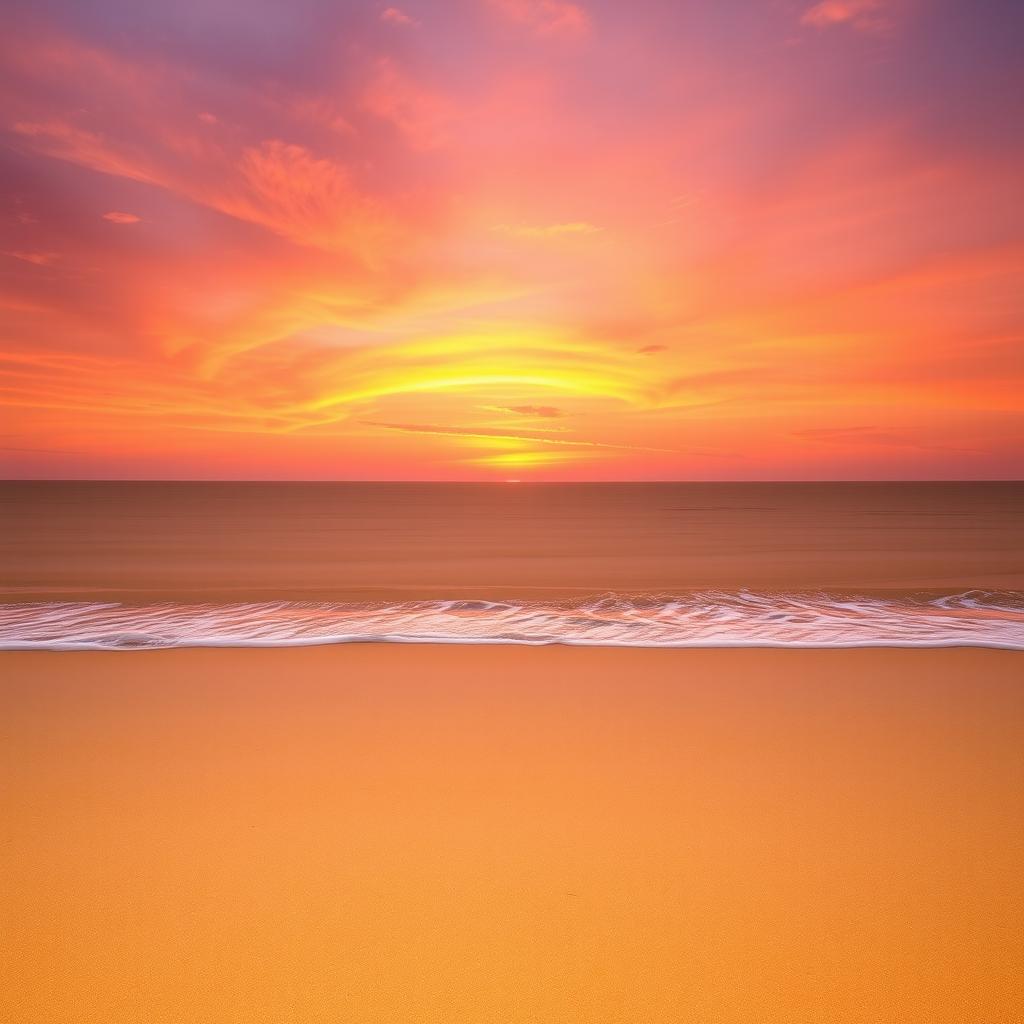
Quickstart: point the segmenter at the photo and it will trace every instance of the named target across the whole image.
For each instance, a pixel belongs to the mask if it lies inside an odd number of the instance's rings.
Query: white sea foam
[[[28,603],[0,605],[0,650],[127,650],[176,647],[289,646],[358,642],[411,642],[648,647],[805,647],[828,648],[885,646],[918,647],[972,646],[1024,650],[1024,592],[973,591],[951,594],[898,594],[875,596],[706,591],[674,595],[606,595],[577,602],[425,600],[390,603],[334,603],[288,602],[213,604]]]

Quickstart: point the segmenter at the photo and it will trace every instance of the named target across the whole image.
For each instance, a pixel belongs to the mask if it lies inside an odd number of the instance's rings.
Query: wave
[[[576,601],[419,600],[390,603],[285,602],[214,604],[161,603],[140,605],[88,602],[0,604],[0,650],[129,650],[183,647],[274,647],[358,642],[612,646],[681,648],[726,647],[841,648],[887,646],[914,647],[972,646],[1024,650],[1024,592],[971,591],[949,594],[893,594],[872,597],[829,594],[703,591],[677,595],[607,595]]]

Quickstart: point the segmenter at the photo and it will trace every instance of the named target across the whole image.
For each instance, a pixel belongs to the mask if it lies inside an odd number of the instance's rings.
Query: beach
[[[1023,1000],[1024,691],[1020,653],[977,650],[674,650],[351,644],[287,649],[0,654],[5,953],[0,1019],[25,1024],[243,1024],[326,1021],[359,1024],[724,1024],[999,1023],[1017,1020]]]
[[[3,147],[0,276],[0,1024],[1024,1024],[1024,133],[1024,4],[877,0],[384,0],[87,0],[8,4],[0,53]]]

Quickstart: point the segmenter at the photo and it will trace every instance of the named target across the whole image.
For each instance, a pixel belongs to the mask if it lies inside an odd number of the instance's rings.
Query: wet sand
[[[363,1024],[882,1024],[1009,1024],[1024,1006],[1024,893],[1024,656],[994,651],[698,651],[354,646],[286,650],[196,650],[98,654],[0,655],[5,963],[0,991],[0,1019],[25,1024],[273,1024],[319,1022]]]

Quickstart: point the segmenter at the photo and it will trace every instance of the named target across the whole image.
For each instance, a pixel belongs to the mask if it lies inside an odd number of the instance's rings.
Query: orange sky
[[[175,4],[17,0],[1,43],[0,237],[0,468],[5,476],[365,479],[752,479],[1021,477],[1024,466],[1024,166],[1019,49],[1024,12],[1013,0],[971,4],[949,0],[635,0],[405,0],[398,6],[319,0],[176,0]]]

